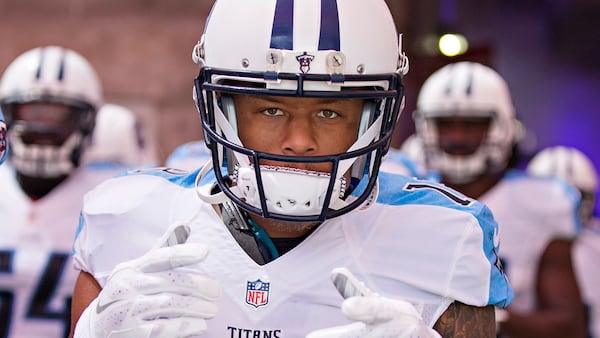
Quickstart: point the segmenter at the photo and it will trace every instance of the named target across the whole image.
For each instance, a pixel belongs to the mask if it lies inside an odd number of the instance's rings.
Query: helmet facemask
[[[511,126],[502,125],[508,121],[503,121],[497,118],[497,114],[490,112],[488,113],[475,113],[466,116],[489,116],[489,124],[486,134],[475,151],[470,154],[462,155],[456,155],[446,152],[440,142],[438,129],[436,125],[436,113],[431,114],[425,113],[421,116],[416,117],[417,127],[423,139],[427,163],[427,167],[432,168],[440,173],[446,181],[455,184],[465,184],[473,181],[485,173],[492,174],[501,172],[507,165],[510,155],[512,145],[506,143],[510,141]],[[465,116],[460,114],[443,113],[438,116],[453,116],[460,117]]]
[[[325,88],[333,79],[318,75],[278,74],[279,78],[296,82],[295,89],[275,91],[280,96],[299,97],[355,98],[363,100],[361,119],[357,132],[358,137],[346,152],[322,156],[295,156],[271,154],[245,147],[239,137],[235,107],[231,94],[242,93],[254,95],[274,96],[274,91],[262,85],[246,85],[238,81],[233,82],[222,79],[234,75],[224,71],[204,68],[196,80],[195,95],[202,120],[207,146],[211,150],[216,177],[222,192],[245,210],[265,217],[291,221],[319,221],[340,215],[358,207],[371,197],[375,187],[381,158],[387,151],[402,102],[402,88],[399,75],[386,75],[371,78],[374,83],[388,82],[387,89],[371,87],[350,87],[333,92],[324,90],[306,91],[303,85],[308,83]],[[328,164],[329,172],[296,169],[300,163]],[[366,77],[362,76],[355,79],[347,78],[345,84],[364,83]],[[256,73],[243,74],[251,79]],[[211,83],[206,79],[221,79]],[[235,76],[238,80],[242,75],[236,72]],[[276,167],[267,163],[277,162]]]
[[[62,104],[51,104],[59,106],[71,116],[68,123],[60,123],[56,122],[48,123],[42,122],[37,118],[33,120],[25,120],[20,117],[19,111],[21,104],[10,104],[5,106],[7,113],[7,120],[10,124],[9,135],[11,146],[10,160],[12,165],[20,175],[42,179],[54,179],[70,175],[78,166],[86,143],[94,125],[95,114],[91,107],[83,104],[77,106],[69,106]],[[42,114],[53,115],[52,110]],[[41,104],[49,104],[45,102]]]

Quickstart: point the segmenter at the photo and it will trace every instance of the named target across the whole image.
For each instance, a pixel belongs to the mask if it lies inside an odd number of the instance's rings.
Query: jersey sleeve
[[[398,252],[393,256],[388,257],[374,252],[369,252],[369,260],[384,259],[383,268],[391,279],[402,280],[419,287],[425,292],[459,301],[468,305],[479,306],[493,305],[503,307],[508,305],[514,296],[513,291],[498,259],[500,241],[497,222],[487,206],[439,183],[420,180],[409,180],[401,181],[399,177],[393,177],[395,181],[402,185],[402,189],[393,186],[395,182],[385,182],[378,200],[384,211],[379,211],[375,222],[376,226],[368,236],[379,243],[372,246],[386,252]]]
[[[151,249],[169,226],[180,219],[186,219],[192,211],[184,201],[196,201],[189,198],[190,190],[156,175],[134,175],[114,178],[101,184],[85,195],[78,229],[76,233],[73,249],[74,268],[91,273],[102,285],[118,263],[139,257]]]

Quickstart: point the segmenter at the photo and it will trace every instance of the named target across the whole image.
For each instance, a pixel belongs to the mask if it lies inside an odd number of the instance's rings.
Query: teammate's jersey
[[[497,226],[486,206],[440,185],[385,173],[380,174],[378,201],[365,210],[356,210],[323,223],[295,248],[263,266],[256,263],[240,247],[213,208],[198,198],[193,185],[197,172],[182,176],[171,174],[166,170],[115,178],[102,184],[85,196],[82,221],[74,247],[74,261],[76,268],[90,272],[103,287],[112,269],[120,262],[138,257],[147,252],[174,222],[189,224],[192,232],[187,242],[199,242],[209,246],[210,253],[204,261],[186,268],[212,277],[222,285],[223,293],[218,301],[219,312],[214,319],[209,319],[207,337],[302,337],[316,329],[349,323],[338,308],[343,300],[330,281],[330,271],[336,267],[347,267],[376,292],[388,297],[407,300],[414,304],[431,327],[454,299],[475,306],[495,305],[504,307],[512,298],[512,291],[498,263],[496,254]]]
[[[77,226],[84,193],[91,189],[103,180],[115,175],[114,171],[88,170],[80,169],[44,197],[34,202],[27,197],[18,185],[12,168],[5,165],[0,170],[0,246],[0,337],[28,338],[33,337],[63,337],[68,333],[70,316],[70,300],[77,272],[72,267],[71,255],[72,251],[72,238]]]
[[[594,219],[591,226],[587,226],[576,239],[573,249],[573,259],[574,269],[577,277],[584,301],[587,305],[590,332],[592,337],[600,337],[600,271],[596,268],[600,259],[600,219]]]
[[[199,168],[211,158],[211,152],[206,146],[203,140],[196,141],[192,141],[179,145],[167,158],[165,163],[167,167],[180,169],[188,171],[193,171]]]
[[[545,178],[531,177],[517,171],[509,171],[499,183],[479,199],[491,209],[498,224],[502,241],[500,255],[505,270],[515,294],[515,298],[511,305],[513,309],[523,311],[532,311],[535,307],[536,274],[538,263],[548,244],[555,238],[574,238],[581,227],[576,210],[579,196],[576,190],[560,181]]]
[[[425,169],[421,165],[414,161],[404,153],[396,149],[390,148],[386,156],[381,165],[381,171],[419,178],[424,178],[426,175]]]

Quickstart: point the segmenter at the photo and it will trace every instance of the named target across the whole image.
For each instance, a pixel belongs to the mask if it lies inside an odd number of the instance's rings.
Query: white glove
[[[428,338],[442,338],[437,332],[425,324],[413,305],[405,301],[385,298],[370,290],[354,277],[351,272],[344,268],[340,268],[332,270],[332,280],[340,293],[345,299],[341,306],[342,313],[349,319],[355,321],[351,324],[323,329],[309,333],[305,338],[392,338],[407,338],[411,337]]]
[[[178,268],[198,263],[208,255],[208,248],[202,244],[185,243],[191,230],[186,226],[179,225],[170,228],[161,239],[158,245],[139,258],[119,264],[115,267],[98,297],[86,310],[89,321],[86,332],[82,336],[95,338],[140,337],[186,337],[200,334],[206,330],[206,320],[215,316],[217,309],[215,302],[221,293],[221,287],[217,282],[205,276],[186,271]]]

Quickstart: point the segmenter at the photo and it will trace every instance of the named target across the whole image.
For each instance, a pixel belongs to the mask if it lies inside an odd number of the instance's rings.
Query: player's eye
[[[332,119],[337,117],[340,115],[336,112],[331,110],[321,110],[318,114],[318,116],[327,119]]]
[[[268,108],[264,110],[263,109],[263,114],[267,115],[268,116],[279,116],[283,115],[283,113],[280,109],[274,108]]]

